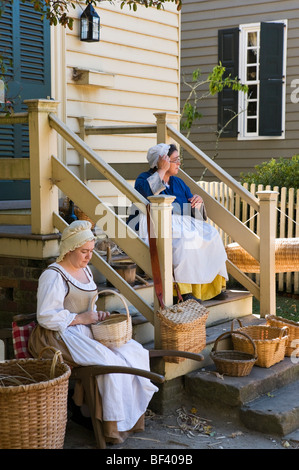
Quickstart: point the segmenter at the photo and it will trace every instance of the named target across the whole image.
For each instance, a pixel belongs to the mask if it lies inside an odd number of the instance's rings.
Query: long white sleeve
[[[42,327],[62,333],[66,329],[76,316],[76,314],[71,312],[64,308],[64,299],[67,293],[67,286],[61,275],[55,271],[51,270],[45,270],[40,277],[39,282],[37,296],[37,318],[38,322]]]

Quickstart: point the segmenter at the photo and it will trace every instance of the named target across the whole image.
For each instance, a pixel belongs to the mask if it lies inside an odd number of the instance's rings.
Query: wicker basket
[[[299,238],[277,238],[275,241],[275,272],[278,273],[299,271]],[[260,263],[248,253],[237,243],[233,243],[226,246],[227,255],[229,260],[245,273],[260,273]]]
[[[286,343],[286,347],[285,356],[292,356],[299,357],[298,346],[299,348],[299,323],[273,315],[266,316],[267,324],[270,326],[281,328],[287,326],[289,331],[288,335],[288,339]]]
[[[67,402],[69,377],[71,373],[69,366],[62,362],[62,353],[52,348],[44,348],[38,359],[17,359],[0,362],[0,449],[63,449],[67,417]],[[52,349],[55,353],[53,359],[41,359],[44,349]]]
[[[257,366],[268,368],[277,363],[283,360],[285,355],[286,345],[288,338],[288,328],[286,327],[280,328],[263,325],[255,325],[243,327],[239,319],[237,319],[241,327],[236,330],[233,330],[233,321],[232,324],[232,337],[234,349],[245,352],[248,352],[248,350],[251,346],[250,342],[245,338],[238,334],[240,332],[246,333],[255,343],[257,350],[258,359],[256,363]]]
[[[132,337],[132,321],[127,304],[124,297],[120,294],[110,289],[106,289],[96,294],[93,299],[90,308],[93,309],[94,308],[94,304],[98,295],[106,293],[111,293],[119,297],[123,303],[126,310],[126,314],[113,314],[107,319],[91,326],[92,332],[95,339],[109,348],[116,348],[121,346],[129,341]]]
[[[171,307],[159,310],[157,314],[161,324],[161,343],[163,349],[191,352],[197,353],[203,350],[206,344],[206,330],[205,325],[209,313],[206,308],[194,300],[191,299],[177,304]],[[184,361],[185,358],[173,356],[175,357],[165,357],[165,361],[178,363]]]
[[[256,347],[254,342],[246,333],[240,332],[239,334],[247,338],[251,345],[252,354],[248,354],[250,353],[234,350],[225,350],[217,351],[217,346],[220,341],[225,338],[233,336],[230,332],[225,332],[217,338],[214,345],[210,356],[214,363],[218,372],[225,375],[231,376],[235,376],[240,377],[249,375],[253,367],[257,360],[257,352]]]

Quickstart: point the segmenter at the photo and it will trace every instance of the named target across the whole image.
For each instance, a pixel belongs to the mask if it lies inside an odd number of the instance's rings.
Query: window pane
[[[255,133],[257,129],[257,120],[255,119],[248,119],[247,122],[247,132],[250,133]]]
[[[248,47],[256,47],[257,45],[257,32],[249,32],[248,35]]]
[[[257,99],[257,85],[251,85],[247,88],[249,88],[248,93],[248,98],[251,99]]]
[[[248,106],[247,112],[248,116],[256,116],[257,114],[257,102],[250,102],[249,101]]]
[[[250,81],[255,81],[257,78],[257,70],[256,66],[250,66],[249,68],[248,66],[247,73],[247,80]]]
[[[249,49],[247,52],[247,62],[248,64],[257,63],[257,49]]]

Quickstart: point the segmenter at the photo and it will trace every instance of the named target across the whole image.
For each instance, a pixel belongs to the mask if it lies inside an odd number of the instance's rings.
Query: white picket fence
[[[255,196],[257,191],[272,190],[279,192],[278,200],[277,217],[277,238],[288,238],[299,237],[299,190],[296,191],[292,188],[288,189],[284,187],[280,188],[253,184],[249,187],[246,182],[243,186],[247,189]],[[255,233],[259,234],[259,215],[245,202],[229,188],[224,183],[216,182],[206,182],[200,181],[198,184],[245,224]],[[283,291],[288,293],[299,294],[299,271],[292,273],[282,273],[276,274],[278,291]],[[234,241],[225,233],[209,220],[210,223],[217,227],[225,245]],[[259,275],[250,274],[258,283]]]

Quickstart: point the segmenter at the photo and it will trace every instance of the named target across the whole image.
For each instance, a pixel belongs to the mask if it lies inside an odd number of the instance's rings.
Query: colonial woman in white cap
[[[95,238],[92,231],[90,222],[78,220],[69,225],[62,233],[60,249],[60,254],[55,263],[51,264],[40,276],[37,297],[37,316],[38,324],[31,334],[29,341],[29,349],[33,357],[37,357],[41,349],[46,346],[52,346],[61,350],[65,361],[70,365],[117,365],[133,367],[149,370],[149,354],[140,344],[133,340],[118,348],[110,349],[93,339],[90,325],[106,318],[109,313],[90,309],[90,304],[96,293],[97,288],[88,265],[91,258],[95,243]],[[151,397],[157,389],[149,380],[141,377],[125,374],[108,374],[98,376],[97,380],[102,406],[97,408],[97,417],[103,421],[107,442],[122,442],[129,431],[139,431],[144,429],[144,415]]]
[[[201,301],[212,299],[223,299],[228,296],[223,292],[227,278],[226,262],[227,256],[221,239],[217,230],[206,222],[206,214],[202,198],[196,194],[192,194],[190,189],[181,178],[177,177],[180,165],[180,160],[176,146],[162,143],[150,148],[147,154],[150,169],[137,177],[134,188],[146,198],[153,195],[164,194],[176,196],[173,206],[172,225],[173,247],[173,261],[174,279],[178,284],[181,293],[184,300],[192,298]],[[130,216],[128,223],[132,228],[138,230],[141,237],[147,241],[147,223],[145,215],[137,213]]]

